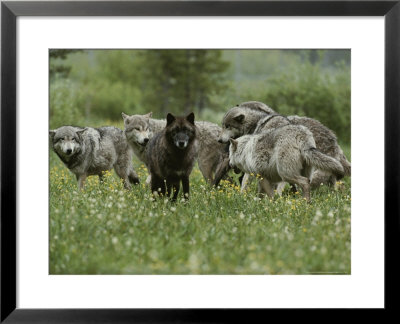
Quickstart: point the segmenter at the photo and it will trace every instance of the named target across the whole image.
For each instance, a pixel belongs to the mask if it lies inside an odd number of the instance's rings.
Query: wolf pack
[[[221,126],[207,121],[195,121],[195,115],[191,113],[186,116],[178,116],[168,113],[165,120],[153,119],[151,113],[143,115],[128,115],[123,112],[124,130],[111,126],[97,128],[87,127],[63,126],[49,132],[51,147],[65,165],[76,177],[79,189],[83,189],[87,176],[96,175],[102,180],[104,172],[113,169],[122,180],[125,188],[129,190],[140,181],[132,162],[133,154],[146,165],[149,175],[146,181],[154,197],[167,197],[173,201],[177,200],[182,185],[183,199],[189,200],[190,186],[189,178],[196,162],[203,176],[210,186],[218,186],[222,179],[233,181],[229,173],[231,169],[237,173],[242,173],[240,179],[241,191],[245,191],[250,181],[256,178],[258,182],[258,195],[273,198],[276,194],[280,195],[287,183],[293,191],[301,190],[304,198],[311,203],[310,191],[324,184],[336,189],[341,178],[351,175],[351,165],[339,145],[335,133],[317,120],[308,117],[292,116],[283,116],[262,102],[251,101],[240,104],[228,110],[223,117]]]

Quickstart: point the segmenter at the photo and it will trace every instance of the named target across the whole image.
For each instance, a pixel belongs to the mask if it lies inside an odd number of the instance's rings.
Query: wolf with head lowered
[[[94,128],[88,127],[84,128],[71,126],[63,126],[49,132],[51,144],[54,151],[70,171],[76,175],[79,189],[83,189],[86,178],[91,175],[98,175],[102,180],[102,173],[114,168],[117,174],[123,181],[125,189],[130,189],[132,184],[139,184],[139,179],[132,165],[132,150],[128,144],[122,130],[115,127],[106,127]]]
[[[292,125],[300,125],[305,127],[312,133],[318,150],[327,155],[336,159],[341,163],[344,170],[344,174],[340,176],[331,172],[326,170],[316,169],[312,178],[311,187],[314,188],[319,186],[323,183],[335,186],[337,181],[344,176],[350,176],[351,172],[351,165],[345,156],[337,141],[336,134],[317,120],[308,117],[288,116],[287,119]],[[265,121],[270,117],[268,116],[277,114],[274,110],[263,103],[255,101],[241,103],[241,104],[228,110],[222,120],[222,132],[219,141],[223,143],[228,142],[230,138],[237,139],[244,135],[262,133],[264,130]],[[227,169],[221,168],[221,172],[216,177],[216,184]]]
[[[176,117],[168,113],[166,127],[160,132],[154,135],[147,145],[146,156],[147,166],[151,176],[151,190],[154,195],[170,196],[173,192],[172,201],[176,201],[180,188],[180,183],[182,182],[183,193],[185,199],[189,199],[189,178],[195,163],[198,152],[198,143],[196,138],[197,130],[194,120],[195,116],[191,113],[185,117]]]
[[[254,135],[246,135],[242,136],[237,139],[230,139],[231,144],[230,147],[229,158],[231,167],[236,167],[247,173],[254,173],[259,174],[268,181],[259,182],[264,186],[263,190],[271,197],[275,196],[272,185],[283,181],[300,186],[303,191],[303,196],[310,203],[310,180],[312,180],[314,168],[327,171],[337,176],[343,176],[344,170],[339,161],[317,150],[315,141],[313,136],[309,129],[301,125],[292,125],[288,118],[277,114],[266,117],[264,121],[265,131]]]

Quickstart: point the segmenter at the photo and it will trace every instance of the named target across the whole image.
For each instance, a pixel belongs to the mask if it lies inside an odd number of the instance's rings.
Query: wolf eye
[[[140,128],[136,127],[134,129],[138,131],[140,131]]]

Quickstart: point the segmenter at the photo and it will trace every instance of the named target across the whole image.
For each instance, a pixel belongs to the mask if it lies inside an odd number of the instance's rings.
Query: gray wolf
[[[129,190],[132,184],[139,184],[139,179],[132,165],[132,155],[133,153],[128,144],[122,130],[115,127],[106,127],[94,128],[88,127],[84,128],[71,126],[63,126],[49,132],[51,144],[54,151],[70,171],[76,175],[79,189],[83,189],[86,178],[91,175],[98,175],[101,180],[103,172],[114,168],[117,174],[124,182],[124,187]]]
[[[263,103],[254,101],[242,103],[228,110],[224,116],[222,122],[222,132],[218,140],[222,143],[228,143],[230,138],[235,139],[243,135],[249,134],[253,134],[259,120],[268,115],[277,113],[274,110]]]
[[[197,136],[199,148],[198,157],[198,162],[199,168],[206,180],[210,182],[213,180],[215,171],[222,160],[227,158],[226,144],[222,144],[218,142],[220,136],[222,131],[221,127],[213,123],[205,121],[196,121],[195,124],[197,128]],[[147,166],[146,151],[146,146],[150,139],[157,133],[161,132],[165,127],[167,123],[165,120],[160,120],[151,118],[153,113],[149,113],[144,115],[128,115],[122,112],[122,116],[124,120],[124,129],[125,135],[136,156]]]
[[[176,201],[180,188],[180,182],[182,182],[183,193],[185,199],[189,199],[189,177],[196,161],[198,149],[198,145],[196,137],[197,129],[194,122],[194,114],[191,113],[185,117],[176,117],[168,112],[166,127],[160,132],[154,135],[147,145],[146,154],[147,166],[149,170],[151,178],[151,191],[155,196],[159,194],[165,196],[170,197],[173,189],[173,194],[172,201]]]
[[[253,102],[245,102],[228,110],[224,116],[222,122],[222,132],[219,141],[225,144],[231,138],[238,138],[244,135],[263,132],[263,119],[272,114],[277,114],[273,109],[260,102]],[[344,176],[350,176],[351,172],[351,164],[346,158],[337,142],[336,134],[317,120],[305,117],[293,116],[288,116],[289,121],[295,125],[301,125],[307,127],[313,135],[318,150],[340,161],[344,169]],[[311,185],[312,188],[319,187],[321,183],[336,186],[336,181],[340,178],[326,171],[320,170],[316,170]],[[216,184],[223,173],[226,169],[221,168],[222,171],[214,179]]]
[[[310,181],[312,178],[314,168],[328,171],[339,176],[344,175],[344,170],[340,162],[333,158],[317,150],[315,141],[310,130],[302,125],[292,125],[287,118],[279,115],[270,115],[267,120],[264,120],[264,126],[269,128],[261,133],[241,136],[237,139],[230,139],[229,162],[232,167],[236,167],[247,173],[256,173],[268,181],[261,182],[264,186],[264,190],[268,196],[273,197],[274,192],[270,184],[275,184],[283,181],[298,185],[302,188],[304,198],[309,202],[311,201],[310,194]]]

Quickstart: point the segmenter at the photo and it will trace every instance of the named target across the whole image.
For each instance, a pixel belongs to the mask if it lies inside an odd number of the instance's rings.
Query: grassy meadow
[[[188,203],[181,201],[174,204],[163,198],[153,202],[149,187],[145,185],[147,170],[138,160],[133,162],[142,182],[130,191],[125,190],[120,180],[113,171],[106,174],[104,183],[100,184],[97,176],[88,177],[84,192],[78,192],[75,178],[52,151],[50,154],[50,274],[333,274],[350,274],[350,209],[351,203],[350,178],[345,178],[341,190],[336,191],[323,186],[312,192],[313,204],[307,204],[301,197],[300,193],[292,194],[286,189],[283,196],[270,200],[257,198],[255,180],[246,193],[241,194],[237,183],[222,182],[220,188],[212,188],[206,184],[197,166],[191,175],[191,197]],[[350,147],[343,147],[346,154],[350,159]]]
[[[124,190],[120,180],[112,170],[100,185],[98,177],[88,177],[84,192],[78,191],[75,177],[50,149],[50,203],[49,230],[50,274],[349,274],[351,270],[351,178],[345,178],[339,191],[323,186],[312,192],[313,204],[307,204],[300,193],[292,194],[286,189],[282,197],[258,199],[254,180],[246,193],[241,194],[238,183],[222,182],[219,188],[213,188],[205,182],[196,166],[190,178],[191,199],[188,203],[178,200],[175,204],[163,199],[153,201],[150,189],[145,184],[147,169],[136,160],[132,161],[142,183],[129,191]],[[207,120],[221,125],[222,118],[228,109],[240,103],[253,100],[263,102],[281,114],[307,116],[316,119],[335,132],[346,155],[350,160],[351,116],[351,51],[310,49],[298,50],[219,50],[215,49],[93,50],[50,49],[49,54],[50,63],[49,96],[50,130],[66,125],[99,127],[107,124],[123,128],[121,112],[132,115],[153,112],[153,118],[164,118],[168,112],[183,115],[193,111],[197,120]]]

